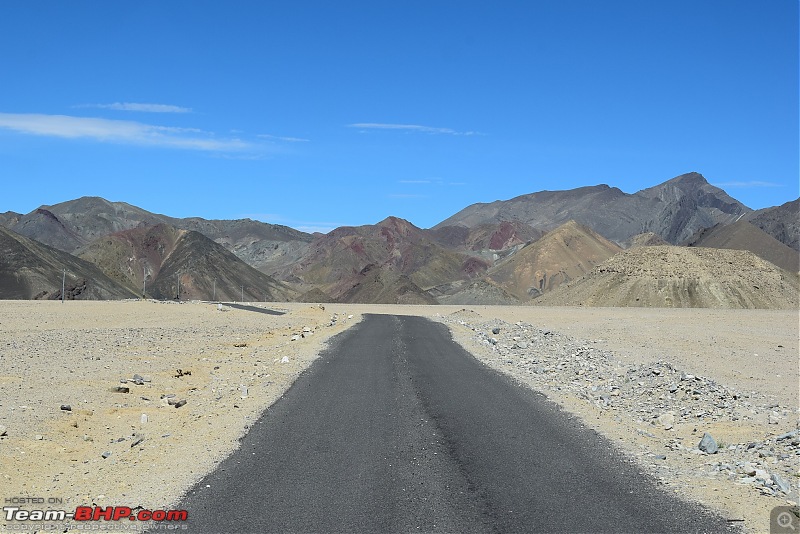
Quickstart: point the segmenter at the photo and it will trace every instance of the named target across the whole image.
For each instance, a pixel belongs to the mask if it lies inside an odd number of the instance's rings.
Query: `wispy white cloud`
[[[242,152],[256,150],[258,145],[236,138],[222,139],[217,137],[212,133],[192,128],[167,127],[131,121],[61,115],[0,113],[0,128],[24,134],[69,139],[89,139],[102,142],[216,152]]]
[[[352,128],[356,128],[362,130],[395,130],[434,134],[460,135],[464,136],[481,135],[479,132],[471,131],[459,131],[449,128],[434,127],[421,125],[409,124],[373,123],[354,123],[346,126]]]
[[[741,188],[757,188],[761,187],[766,188],[778,187],[782,187],[785,185],[771,182],[759,181],[732,181],[730,182],[712,183],[711,185],[722,188],[722,187]]]
[[[293,137],[282,136],[278,136],[266,134],[260,134],[255,137],[270,140],[274,140],[278,141],[291,142],[293,143],[298,142],[309,142],[309,139]]]
[[[156,113],[191,113],[193,109],[174,105],[147,103],[141,103],[117,102],[109,104],[85,104],[73,106],[77,108],[88,108],[107,109],[111,110]]]

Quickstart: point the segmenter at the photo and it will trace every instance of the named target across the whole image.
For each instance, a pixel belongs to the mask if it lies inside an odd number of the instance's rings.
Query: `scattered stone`
[[[290,341],[296,341],[300,339],[300,336],[298,335],[293,335],[292,337],[291,335]]]
[[[698,445],[698,449],[709,454],[714,454],[718,452],[718,445],[715,439],[708,433],[704,433],[703,437]]]
[[[179,408],[187,404],[187,402],[185,399],[179,401],[174,404],[175,408]]]
[[[771,476],[772,481],[777,488],[782,492],[787,494],[791,492],[791,487],[789,483],[784,480],[781,476],[774,472]]]
[[[666,460],[667,458],[667,456],[662,454],[658,454],[660,455],[655,455],[654,458],[660,460]]]
[[[171,406],[173,406],[177,404],[178,400],[179,399],[175,398],[175,395],[172,395],[168,397],[164,397],[167,399],[167,404]]]
[[[281,363],[288,363],[289,361],[289,360],[288,356],[283,356],[281,360]]]
[[[106,451],[101,454],[101,456],[104,460],[105,459],[109,458],[112,454],[112,452],[108,451]]]
[[[39,441],[43,440],[43,435],[39,434],[38,434],[36,435],[35,436],[35,440]],[[2,435],[1,433],[0,435]]]
[[[70,405],[66,404],[62,404],[60,407],[60,410],[65,411],[72,411],[72,409]]]
[[[237,348],[242,348],[247,347],[247,343],[245,342],[241,342],[243,343],[234,343],[233,346]]]
[[[179,378],[183,376],[191,376],[192,373],[190,369],[185,371],[181,369],[177,369],[175,374],[174,376],[175,378]]]
[[[7,430],[6,426],[2,425],[0,425],[0,436],[6,436],[7,434]]]
[[[309,333],[311,332],[311,328],[306,326],[307,327],[303,327],[302,330],[303,333]]]
[[[248,397],[248,388],[246,385],[242,385],[240,386],[241,398],[244,399]]]
[[[144,385],[145,381],[145,379],[141,376],[137,374],[133,374],[133,382],[137,385]]]
[[[659,425],[661,425],[665,430],[669,430],[673,428],[675,422],[675,418],[674,414],[670,412],[667,412],[660,415],[657,420]]]
[[[570,395],[587,401],[610,414],[617,421],[628,419],[648,426],[637,428],[637,433],[661,443],[661,438],[645,430],[651,425],[672,431],[693,424],[711,425],[736,421],[750,421],[768,432],[760,442],[729,444],[722,450],[711,435],[695,428],[696,435],[704,437],[686,448],[678,439],[667,440],[666,449],[699,456],[693,463],[699,464],[706,454],[724,455],[726,464],[716,463],[708,475],[746,484],[764,494],[782,495],[782,491],[770,477],[770,473],[777,473],[796,492],[793,476],[797,456],[800,452],[800,427],[782,429],[784,433],[767,431],[766,420],[773,419],[770,428],[779,429],[791,419],[790,411],[762,393],[751,391],[741,391],[716,383],[713,379],[688,373],[663,360],[646,363],[629,364],[618,359],[613,352],[601,348],[595,343],[575,339],[562,332],[545,330],[522,322],[513,324],[495,319],[488,321],[456,314],[443,318],[442,322],[456,324],[476,342],[484,360],[494,367],[506,370],[544,394],[553,390],[557,396]],[[529,348],[523,353],[518,350],[525,342]],[[769,473],[755,472],[769,465]],[[676,476],[684,473],[685,468],[677,468]]]
[[[131,443],[130,447],[132,448],[142,443],[145,439],[144,435],[139,434],[135,434]]]
[[[125,393],[125,394],[130,392],[130,388],[129,387],[121,386],[116,386],[109,389],[113,393]]]
[[[146,424],[148,421],[148,415],[144,413],[142,415],[141,413],[140,422],[142,424]]]

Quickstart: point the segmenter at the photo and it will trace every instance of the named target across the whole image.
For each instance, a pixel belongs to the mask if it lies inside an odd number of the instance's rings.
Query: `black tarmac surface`
[[[305,372],[285,395],[262,416],[243,440],[241,448],[192,489],[178,508],[189,509],[188,533],[411,532],[724,532],[732,526],[703,508],[678,500],[645,475],[593,430],[587,429],[542,396],[487,368],[453,342],[446,326],[417,317],[368,315],[359,325],[336,337],[328,350]]]
[[[271,315],[281,316],[285,314],[285,312],[264,308],[253,306],[235,303],[224,303],[225,306],[242,310],[249,311]]]

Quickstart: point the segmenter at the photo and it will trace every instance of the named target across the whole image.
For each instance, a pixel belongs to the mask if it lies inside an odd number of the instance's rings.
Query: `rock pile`
[[[765,495],[784,496],[797,492],[796,468],[800,459],[800,431],[796,430],[796,409],[776,404],[765,395],[755,392],[743,392],[720,384],[709,378],[684,372],[662,359],[643,365],[626,364],[617,359],[612,352],[602,349],[602,340],[582,341],[560,333],[520,322],[513,324],[498,320],[485,321],[478,315],[463,311],[438,319],[446,324],[458,324],[472,331],[470,335],[482,354],[476,356],[540,392],[556,392],[582,399],[620,421],[624,419],[639,427],[636,431],[649,438],[660,439],[652,432],[675,431],[676,427],[701,432],[690,447],[681,439],[666,439],[662,445],[667,449],[716,459],[705,464],[704,475],[725,478],[748,485]],[[702,429],[731,422],[764,429],[764,439],[756,442],[734,443],[719,442]],[[694,466],[683,471],[679,466],[674,475],[697,474]]]

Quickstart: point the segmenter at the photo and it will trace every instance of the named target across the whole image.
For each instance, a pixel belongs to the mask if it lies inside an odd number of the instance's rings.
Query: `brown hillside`
[[[730,223],[753,211],[708,182],[701,174],[691,172],[633,194],[628,194],[604,184],[561,191],[541,191],[502,201],[474,204],[465,208],[434,227],[455,226],[475,227],[482,224],[513,220],[520,221],[536,228],[551,229],[570,220],[574,220],[617,242],[622,242],[639,233],[652,231],[671,243],[678,243],[688,238],[698,229],[720,223]]]
[[[363,272],[376,269],[408,277],[415,286],[424,289],[459,279],[467,279],[486,270],[489,262],[446,248],[435,242],[422,230],[405,220],[391,217],[377,224],[355,227],[340,227],[325,235],[318,236],[298,262],[279,273],[282,280],[316,286],[333,298],[350,298],[344,296],[357,284],[363,284]],[[387,298],[380,302],[387,302],[393,299]]]
[[[520,300],[526,300],[552,290],[562,284],[590,272],[594,267],[621,250],[621,248],[590,229],[574,221],[570,221],[548,233],[537,241],[525,247],[489,271],[486,276],[495,283]]]
[[[437,301],[441,304],[450,305],[519,305],[521,301],[502,288],[488,280],[474,280],[476,281],[463,282],[456,291],[436,297]]]
[[[381,269],[376,266],[369,266],[359,275],[357,281],[349,290],[339,297],[339,302],[374,304],[437,304],[436,300],[430,296],[412,281],[408,276],[385,269]]]
[[[747,217],[747,220],[767,233],[788,246],[796,250],[800,250],[800,198],[791,201],[778,206],[765,208],[752,213]]]
[[[533,301],[535,305],[675,307],[792,309],[798,307],[799,276],[783,270],[748,251],[672,246],[637,247],[616,255],[594,269],[587,275]]]
[[[137,228],[116,233],[100,238],[78,252],[80,257],[92,262],[114,279],[142,294],[142,276],[146,275],[146,295],[161,299],[177,298],[180,280],[180,298],[211,300],[286,301],[296,296],[295,292],[276,280],[248,265],[221,245],[197,232],[178,229],[163,223],[147,228]]]
[[[660,236],[652,232],[645,232],[647,233],[638,234],[625,241],[623,244],[623,248],[632,248],[644,246],[650,246],[667,245],[668,243]]]
[[[110,299],[129,298],[137,296],[133,291],[111,279],[93,264],[54,248],[0,227],[0,299],[55,299],[61,296],[63,270],[66,268],[65,299]]]
[[[141,294],[144,288],[148,295],[152,294],[147,286],[152,286],[158,275],[165,260],[174,250],[179,238],[187,232],[165,224],[159,224],[154,226],[121,231],[100,238],[76,251],[77,256],[95,264],[111,278]],[[142,284],[144,278],[147,284]]]
[[[495,251],[508,249],[515,246],[523,245],[541,238],[546,232],[519,221],[503,221],[496,223],[482,224],[470,229],[464,226],[446,226],[428,230],[429,234],[440,243],[451,248],[460,248],[471,251],[491,250]]]
[[[800,271],[800,253],[779,241],[747,221],[741,220],[729,225],[718,225],[695,234],[686,245],[690,246],[742,250],[748,250],[783,269],[795,273]]]

